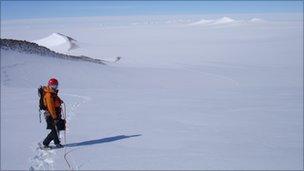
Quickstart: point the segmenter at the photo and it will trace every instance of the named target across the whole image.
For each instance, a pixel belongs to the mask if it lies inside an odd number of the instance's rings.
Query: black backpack
[[[38,89],[39,103],[39,110],[41,111],[42,110],[46,110],[47,108],[44,104],[43,97],[44,99],[44,89],[43,91],[44,87],[42,86],[41,85]]]

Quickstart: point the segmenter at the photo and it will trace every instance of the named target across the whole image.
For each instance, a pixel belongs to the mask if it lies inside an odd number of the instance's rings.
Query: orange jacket
[[[53,119],[57,119],[57,118],[59,114],[60,113],[56,112],[56,108],[60,108],[61,104],[62,104],[62,100],[58,97],[57,92],[54,91],[51,87],[47,86],[45,86],[44,89],[44,97],[43,99],[44,103],[47,108],[47,110],[50,114]]]

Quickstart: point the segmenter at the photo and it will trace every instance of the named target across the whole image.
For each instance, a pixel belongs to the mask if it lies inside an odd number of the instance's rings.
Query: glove
[[[54,119],[54,123],[53,121],[54,125],[57,125],[58,119]]]

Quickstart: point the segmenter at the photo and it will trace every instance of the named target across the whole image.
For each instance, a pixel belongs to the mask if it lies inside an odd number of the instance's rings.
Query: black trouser
[[[53,139],[55,144],[60,144],[60,142],[58,136],[57,131],[55,127],[56,126],[52,124],[51,129],[51,131],[48,135],[43,142],[44,145],[49,145],[49,144]]]

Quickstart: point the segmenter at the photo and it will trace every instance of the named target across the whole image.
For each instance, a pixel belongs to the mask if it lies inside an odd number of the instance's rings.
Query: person
[[[61,118],[61,105],[63,102],[58,96],[58,80],[54,78],[52,78],[48,81],[48,85],[44,87],[43,92],[44,90],[44,93],[43,102],[46,107],[45,116],[47,125],[47,129],[51,129],[51,131],[44,140],[43,143],[44,147],[49,147],[50,142],[53,140],[57,148],[60,148],[64,146],[60,144],[60,141],[58,135],[59,132],[56,126],[57,123],[59,118]]]

